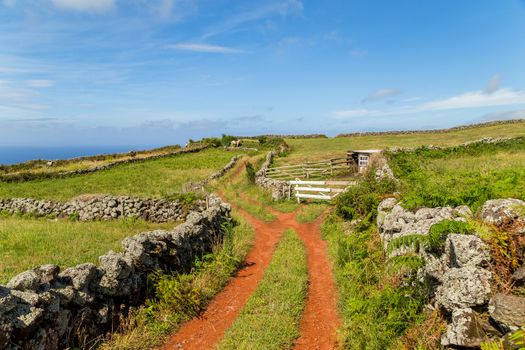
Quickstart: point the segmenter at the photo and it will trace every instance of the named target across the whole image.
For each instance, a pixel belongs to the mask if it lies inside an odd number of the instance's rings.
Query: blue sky
[[[0,0],[0,146],[117,145],[158,145],[184,142],[188,139],[219,134],[308,133],[334,134],[354,131],[433,128],[506,118],[525,118],[525,0],[399,0],[325,0],[321,1],[281,0]]]

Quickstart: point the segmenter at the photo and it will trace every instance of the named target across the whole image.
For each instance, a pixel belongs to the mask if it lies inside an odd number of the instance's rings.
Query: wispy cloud
[[[499,74],[495,74],[489,81],[484,91],[488,94],[491,94],[495,92],[500,88],[501,80],[501,75]]]
[[[99,14],[106,13],[116,8],[116,0],[52,0],[54,6],[59,9],[68,11],[90,13],[95,14]]]
[[[525,90],[500,89],[490,94],[485,93],[485,91],[481,91],[469,92],[455,96],[439,100],[432,101],[419,105],[420,110],[443,110],[456,109],[473,108],[497,106],[508,105],[521,104],[525,103]]]
[[[332,114],[338,118],[348,118],[370,116],[368,117],[409,114],[432,111],[449,110],[490,107],[518,105],[525,104],[525,90],[515,90],[506,88],[502,88],[488,95],[485,91],[479,91],[469,92],[442,99],[438,99],[417,104],[409,104],[395,108],[383,109],[375,109],[357,108],[353,109],[336,111]]]
[[[35,88],[46,88],[51,87],[55,85],[55,83],[53,80],[37,79],[35,80],[26,80],[25,83],[28,87]]]
[[[494,121],[498,120],[517,119],[525,119],[525,109],[518,109],[520,110],[515,110],[498,112],[490,113],[486,114],[480,118],[480,121]]]
[[[401,90],[393,88],[382,88],[384,89],[379,89],[370,93],[369,95],[362,100],[362,103],[375,102],[380,101],[397,96],[401,93]]]
[[[203,40],[232,30],[244,24],[252,22],[265,18],[276,16],[299,15],[303,13],[303,3],[299,0],[286,0],[282,1],[273,1],[244,12],[239,13],[235,15],[211,29],[202,36]]]
[[[368,55],[368,51],[367,50],[359,49],[355,49],[351,51],[351,53],[352,57],[359,58],[364,57]]]
[[[180,43],[174,44],[167,45],[167,48],[193,52],[212,53],[229,54],[233,54],[246,53],[246,51],[239,49],[224,46],[207,44],[203,43]]]

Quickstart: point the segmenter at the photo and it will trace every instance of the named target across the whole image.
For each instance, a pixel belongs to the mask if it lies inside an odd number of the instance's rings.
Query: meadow
[[[476,211],[486,200],[500,198],[512,198],[525,199],[525,138],[522,137],[495,144],[473,144],[466,147],[453,147],[440,150],[424,148],[417,149],[413,152],[398,152],[386,155],[390,158],[390,164],[396,176],[400,177],[402,184],[401,193],[405,207],[413,209],[423,206],[435,207],[448,205],[452,206],[467,205]]]
[[[315,160],[327,159],[335,157],[345,157],[348,150],[365,149],[384,149],[388,147],[416,147],[425,145],[446,146],[452,146],[486,137],[516,137],[525,135],[525,121],[519,123],[490,125],[470,128],[439,133],[422,133],[387,135],[373,135],[348,137],[320,138],[286,139],[286,142],[290,145],[292,149],[286,157],[276,159],[276,165],[292,164]]]
[[[32,174],[34,175],[46,173],[46,174],[63,172],[86,169],[94,167],[101,166],[117,161],[121,161],[133,159],[141,159],[153,156],[160,156],[182,151],[180,146],[174,145],[154,149],[138,151],[132,151],[125,153],[101,154],[68,159],[52,160],[52,166],[48,166],[48,160],[33,160],[21,163],[9,165],[0,165],[0,175]]]
[[[0,220],[0,284],[4,284],[16,274],[43,264],[53,263],[61,267],[69,267],[88,262],[97,263],[99,256],[104,254],[110,250],[120,251],[120,241],[124,238],[141,232],[159,229],[172,229],[177,223],[156,224],[140,220],[120,220],[104,222],[81,222],[62,219],[51,220],[26,217],[1,215]]]
[[[82,194],[105,194],[160,198],[169,196],[180,192],[183,185],[190,181],[195,182],[205,179],[228,163],[231,158],[237,153],[220,149],[207,149],[200,152],[170,156],[165,158],[129,164],[120,165],[110,169],[94,173],[63,178],[37,180],[18,183],[10,183],[0,182],[0,198],[25,197],[66,201]]]

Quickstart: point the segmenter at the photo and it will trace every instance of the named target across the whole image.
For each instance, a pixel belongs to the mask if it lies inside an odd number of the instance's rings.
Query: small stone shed
[[[374,149],[370,149],[368,150],[349,150],[347,153],[347,161],[350,167],[354,167],[358,173],[362,173],[367,170],[370,165],[374,162],[374,160],[379,158],[382,150]]]

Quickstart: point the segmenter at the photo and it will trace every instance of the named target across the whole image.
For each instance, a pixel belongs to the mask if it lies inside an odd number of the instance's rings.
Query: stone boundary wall
[[[464,130],[483,127],[496,125],[511,124],[524,123],[525,119],[514,119],[512,120],[506,120],[481,123],[465,125],[443,129],[417,130],[409,130],[405,131],[401,130],[395,131],[389,131],[367,132],[359,132],[338,134],[336,137],[345,137],[368,136],[397,135],[412,134],[444,133],[455,131]]]
[[[216,172],[211,175],[210,178],[211,180],[216,179],[217,179],[223,176],[230,170],[235,166],[238,161],[242,156],[240,155],[239,155],[232,157],[232,158],[223,168]]]
[[[157,271],[169,272],[174,271],[181,272],[189,270],[196,257],[211,251],[213,244],[219,241],[222,237],[221,225],[229,219],[230,206],[223,203],[216,197],[211,197],[209,204],[209,208],[201,212],[190,212],[186,222],[169,231],[160,230],[142,233],[122,240],[122,252],[118,253],[111,251],[99,258],[99,266],[87,263],[60,271],[60,267],[53,265],[44,265],[22,273],[10,280],[6,287],[0,285],[0,349],[62,349],[81,346],[98,338],[117,328],[120,319],[127,315],[132,308],[140,305],[145,301],[149,275]]]
[[[42,173],[35,173],[27,172],[21,173],[0,175],[0,182],[21,182],[39,179],[61,178],[78,175],[86,174],[109,169],[119,165],[141,162],[163,158],[181,154],[194,153],[199,152],[209,147],[208,144],[196,147],[187,149],[185,148],[177,150],[177,151],[164,154],[150,156],[139,158],[134,158],[119,160],[106,164],[90,168],[74,170],[72,171],[52,173],[54,172]]]
[[[144,199],[125,196],[107,196],[94,196],[75,199],[64,203],[50,200],[42,200],[27,198],[20,198],[0,199],[0,212],[4,211],[10,214],[31,214],[37,217],[54,217],[65,218],[74,216],[81,221],[104,220],[112,220],[122,218],[139,218],[147,221],[159,223],[184,220],[188,214],[188,210],[203,210],[207,204],[204,200],[200,200],[190,205],[185,205],[179,201],[173,201],[162,199]]]
[[[389,258],[410,253],[417,253],[424,262],[424,266],[418,270],[417,277],[422,281],[428,281],[433,307],[442,310],[447,322],[447,328],[441,339],[441,345],[447,348],[479,349],[481,343],[486,341],[504,339],[515,330],[525,326],[525,297],[497,291],[495,276],[491,267],[491,252],[489,246],[476,234],[461,234],[449,232],[443,249],[438,251],[429,251],[424,244],[417,252],[412,246],[403,247],[390,252]],[[382,201],[378,208],[377,226],[386,253],[389,242],[397,238],[410,235],[428,235],[431,226],[444,220],[465,221],[475,219],[468,206],[431,208],[421,208],[414,212],[406,210],[395,198],[389,198]],[[485,202],[477,219],[486,224],[508,232],[509,228],[518,234],[525,235],[525,202],[517,199],[497,199]],[[515,286],[525,285],[525,267],[523,264],[512,277]],[[521,252],[522,256],[517,258],[525,262],[525,252]]]
[[[260,170],[256,173],[255,184],[271,192],[272,198],[274,200],[278,200],[282,199],[287,198],[289,193],[291,193],[291,185],[287,181],[277,180],[266,177],[266,172],[269,168],[276,153],[275,151],[270,151],[267,155],[265,160]]]
[[[268,135],[250,136],[235,136],[236,138],[245,139],[257,139],[261,136],[265,136],[271,138],[295,139],[304,138],[328,138],[328,136],[324,134],[307,134],[299,135],[301,134],[293,135],[269,134],[266,134]]]

